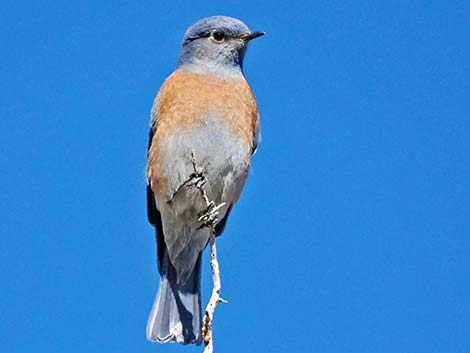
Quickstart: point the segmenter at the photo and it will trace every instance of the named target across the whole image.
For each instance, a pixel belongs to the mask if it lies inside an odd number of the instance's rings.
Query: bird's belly
[[[166,180],[168,195],[171,199],[181,187],[190,177],[194,171],[191,157],[193,150],[198,169],[202,171],[206,181],[204,187],[210,199],[216,202],[224,202],[230,204],[236,201],[242,189],[249,169],[251,149],[244,139],[232,136],[224,124],[216,119],[209,119],[204,122],[187,130],[168,136],[164,142],[166,150],[161,161],[161,176]],[[189,201],[193,197],[187,197]]]

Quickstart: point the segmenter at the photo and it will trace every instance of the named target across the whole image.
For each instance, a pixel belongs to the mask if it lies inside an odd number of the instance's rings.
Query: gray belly
[[[219,220],[223,219],[229,207],[239,195],[244,184],[249,166],[250,146],[241,139],[233,138],[224,125],[215,120],[208,120],[206,124],[202,124],[188,132],[183,132],[166,137],[164,141],[159,142],[166,146],[164,157],[160,161],[161,165],[159,169],[166,181],[166,200],[156,198],[157,206],[161,213],[165,240],[170,260],[175,267],[179,275],[183,277],[190,274],[199,255],[206,245],[209,238],[209,232],[207,228],[201,228],[198,219],[200,212],[206,209],[206,205],[196,187],[185,185],[194,171],[190,151],[194,151],[198,169],[202,171],[206,181],[204,188],[210,200],[218,204],[225,201],[226,205],[219,210]]]
[[[207,181],[204,187],[210,199],[218,203],[223,202],[230,204],[238,195],[243,187],[249,165],[249,152],[250,146],[241,139],[232,137],[228,130],[219,120],[209,119],[204,123],[190,131],[169,136],[165,144],[168,148],[163,163],[162,170],[168,183],[169,197],[173,198],[175,193],[194,171],[191,160],[191,151],[194,151],[198,168],[202,170]],[[189,196],[186,189],[184,197],[188,198],[188,201],[192,201],[197,192]]]

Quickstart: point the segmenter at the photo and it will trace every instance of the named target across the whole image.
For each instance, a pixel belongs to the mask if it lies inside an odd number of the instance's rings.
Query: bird
[[[252,40],[262,36],[266,32],[252,31],[240,19],[224,16],[215,16],[201,19],[185,31],[176,70],[165,80],[156,97],[151,112],[150,129],[146,171],[147,187],[147,214],[149,223],[155,227],[158,269],[160,278],[158,291],[147,322],[146,335],[148,340],[161,343],[174,342],[200,345],[202,341],[202,326],[200,282],[201,272],[201,256],[209,240],[210,229],[201,224],[200,215],[210,211],[191,181],[194,176],[193,155],[204,181],[204,189],[209,199],[221,206],[218,217],[211,222],[217,237],[223,233],[232,206],[236,203],[245,184],[253,155],[260,140],[258,107],[252,90],[244,76],[243,63],[248,44]]]

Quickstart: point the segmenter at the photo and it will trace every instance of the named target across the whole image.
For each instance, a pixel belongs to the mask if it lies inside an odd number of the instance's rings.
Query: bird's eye
[[[213,31],[211,36],[214,41],[218,42],[222,42],[225,38],[225,34],[220,30],[216,30],[214,31]]]

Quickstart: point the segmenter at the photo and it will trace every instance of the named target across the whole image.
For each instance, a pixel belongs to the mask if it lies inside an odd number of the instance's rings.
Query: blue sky
[[[144,175],[149,113],[154,96],[166,76],[174,69],[184,29],[201,18],[218,14],[239,17],[253,29],[266,31],[268,35],[253,42],[245,60],[245,73],[257,96],[261,117],[263,138],[245,189],[218,243],[223,283],[223,297],[231,302],[217,309],[215,325],[215,345],[218,352],[432,353],[430,352],[470,352],[470,47],[469,2],[426,1],[360,2],[328,1],[200,2],[115,1],[5,1],[0,17],[2,52],[0,59],[0,183],[1,187],[0,258],[0,339],[3,352],[202,352],[200,347],[152,344],[145,340],[145,324],[158,285],[153,229],[147,224]],[[206,255],[203,281],[204,303],[210,294],[211,279]]]

